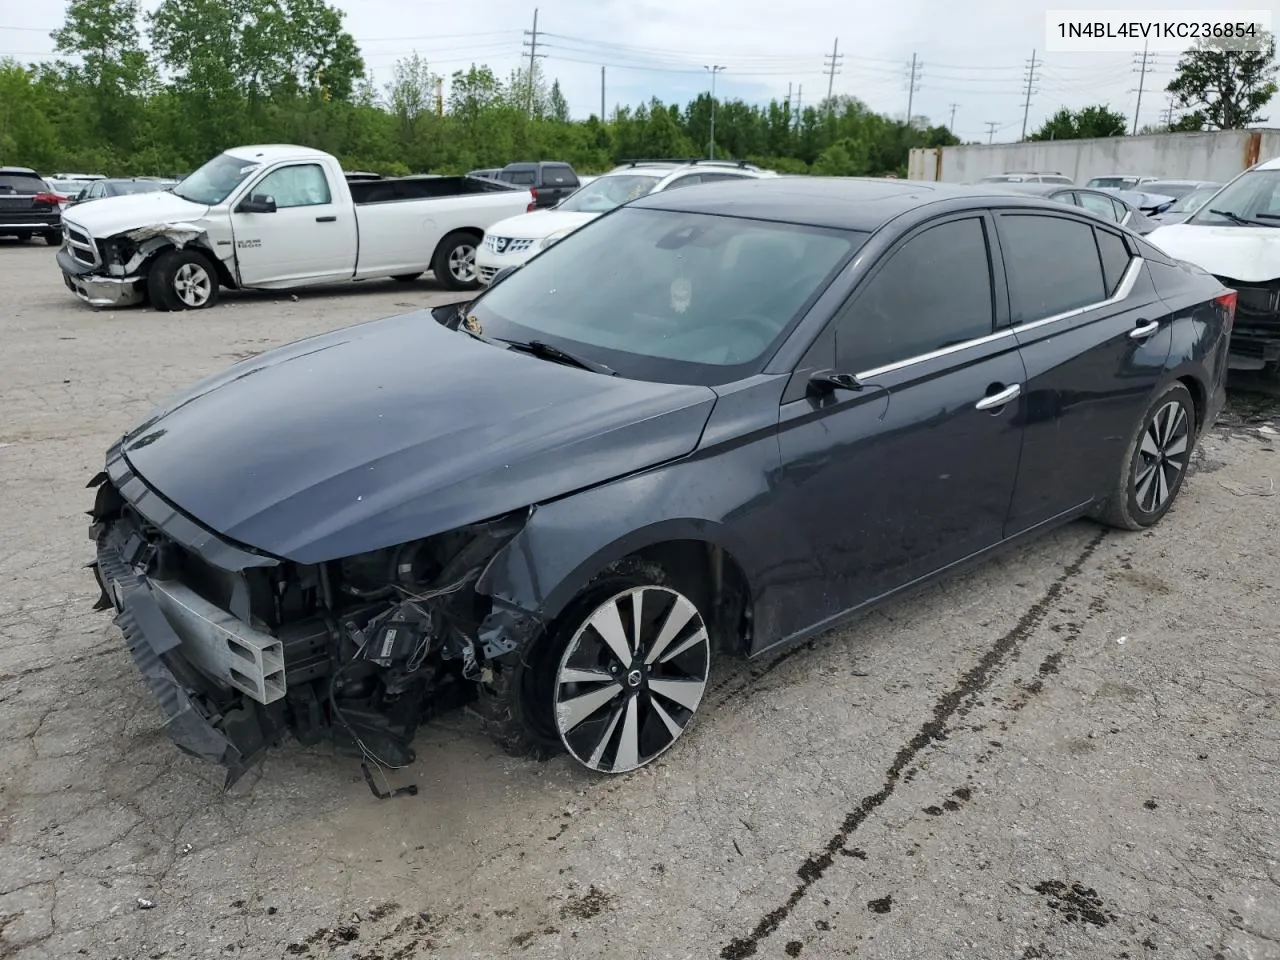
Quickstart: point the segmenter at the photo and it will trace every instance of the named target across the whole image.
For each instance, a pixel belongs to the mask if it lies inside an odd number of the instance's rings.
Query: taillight
[[[1232,330],[1238,299],[1238,294],[1236,290],[1231,290],[1213,299],[1215,303],[1223,308],[1225,315],[1225,326],[1228,331]]]
[[[536,188],[530,188],[531,200],[527,212],[533,211],[536,208],[537,204],[538,193]]]
[[[66,202],[67,198],[54,193],[42,192],[35,195],[33,200],[37,203],[41,203],[55,205],[59,205]]]

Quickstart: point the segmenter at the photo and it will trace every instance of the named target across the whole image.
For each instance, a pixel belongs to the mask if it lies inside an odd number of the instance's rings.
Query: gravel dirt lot
[[[507,758],[459,714],[420,733],[417,763],[391,782],[418,784],[418,796],[376,801],[350,758],[286,743],[226,794],[218,771],[180,754],[158,730],[160,717],[107,613],[94,613],[85,483],[101,468],[104,449],[168,393],[255,351],[331,328],[442,301],[434,283],[369,283],[322,293],[233,295],[208,313],[93,312],[64,289],[49,247],[0,243],[0,532],[0,957],[21,959],[234,957],[388,960],[424,957],[779,958],[1280,958],[1280,670],[1278,630],[1280,405],[1241,392],[1207,437],[1176,508],[1155,531],[1125,535],[1082,522],[824,636],[769,664],[720,663],[715,688],[689,736],[654,765],[624,779],[593,779],[563,758],[540,764]]]

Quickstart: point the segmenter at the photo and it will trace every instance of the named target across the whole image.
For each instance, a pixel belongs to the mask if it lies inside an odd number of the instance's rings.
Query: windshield
[[[563,211],[601,213],[610,211],[624,203],[650,193],[662,178],[651,175],[626,174],[601,176],[580,188],[558,205],[556,209]]]
[[[172,192],[178,196],[193,202],[212,206],[221,203],[233,192],[235,188],[260,166],[257,162],[240,158],[224,153],[212,159],[174,187]]]
[[[1197,188],[1179,198],[1166,212],[1171,213],[1193,213],[1202,206],[1222,188],[1216,185],[1214,186]]]
[[[1280,226],[1280,169],[1247,171],[1213,197],[1213,203],[1204,205],[1186,222],[1203,225],[1249,226],[1210,211],[1217,210],[1244,218],[1265,221],[1274,221]]]
[[[621,375],[637,379],[710,385],[730,382],[757,371],[806,308],[865,239],[866,234],[702,214],[625,207],[574,232],[495,285],[470,308],[487,337],[525,341],[537,339],[610,366]]]

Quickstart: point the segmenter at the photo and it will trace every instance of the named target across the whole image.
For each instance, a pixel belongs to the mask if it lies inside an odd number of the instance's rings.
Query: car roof
[[[1216,183],[1215,181],[1183,179],[1160,179],[1143,185],[1147,187],[1155,187],[1161,184],[1166,184],[1174,186],[1183,186],[1200,187],[1212,185]]]
[[[1256,165],[1254,169],[1267,170],[1271,170],[1280,169],[1280,156],[1260,163]]]
[[[322,151],[307,147],[288,144],[263,144],[233,147],[223,152],[238,159],[244,159],[261,163],[271,163],[295,159],[322,159],[329,156]]]
[[[7,174],[23,174],[38,175],[34,169],[30,168],[15,166],[0,166],[0,173]]]
[[[683,189],[650,193],[627,204],[631,207],[721,215],[830,228],[873,231],[898,216],[928,204],[951,200],[1012,200],[1019,191],[983,186],[895,179],[842,177],[766,177],[691,186]],[[1029,205],[1056,203],[1028,198],[1024,201]],[[1066,185],[1033,185],[1064,190]]]

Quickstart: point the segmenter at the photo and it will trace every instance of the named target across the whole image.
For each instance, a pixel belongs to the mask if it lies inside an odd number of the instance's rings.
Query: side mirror
[[[830,370],[822,370],[812,374],[809,379],[809,387],[811,392],[821,395],[828,395],[838,390],[846,390],[856,392],[863,390],[863,386],[853,374],[841,373]]]
[[[237,206],[237,212],[250,213],[276,213],[277,207],[274,198],[269,196],[257,195],[250,195]]]

